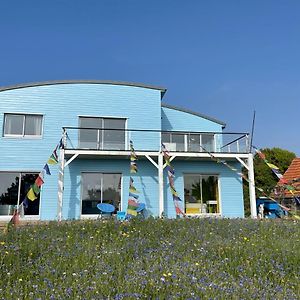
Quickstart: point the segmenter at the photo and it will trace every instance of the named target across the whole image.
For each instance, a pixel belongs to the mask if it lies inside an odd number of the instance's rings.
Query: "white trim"
[[[8,138],[23,139],[21,138],[30,139],[42,139],[44,132],[44,117],[45,115],[41,113],[27,113],[29,112],[24,113],[4,112],[3,115],[3,124],[2,137],[4,138]],[[23,116],[23,123],[22,130],[22,134],[5,134],[6,122],[6,115],[18,115]],[[30,115],[36,116],[40,116],[42,117],[41,128],[41,134],[35,135],[25,135],[25,126],[26,116],[32,116]]]
[[[79,153],[75,154],[65,163],[64,168],[67,166],[75,159],[79,156]]]

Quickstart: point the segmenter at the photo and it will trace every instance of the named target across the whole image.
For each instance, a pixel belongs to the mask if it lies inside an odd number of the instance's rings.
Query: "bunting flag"
[[[139,196],[140,195],[136,195],[140,192],[135,188],[134,183],[134,181],[132,177],[130,177],[129,184],[129,195],[127,211],[127,216],[131,217],[132,216],[137,216],[137,211],[139,204],[138,200]],[[138,171],[137,165],[136,161],[138,160],[133,144],[133,143],[130,139],[130,148],[131,152],[130,157],[130,173],[135,175]]]
[[[36,185],[38,184],[34,183],[32,186],[32,190],[34,191],[35,195],[38,195],[40,192],[40,187]]]
[[[57,164],[58,163],[58,159],[53,153],[49,158],[47,162],[48,164],[53,165]]]
[[[27,194],[27,198],[32,201],[35,201],[33,200],[37,199],[37,197],[34,192],[32,188],[31,187]]]
[[[262,153],[259,149],[254,146],[251,147],[253,147],[255,151],[258,155],[266,164],[273,172],[277,177],[278,179],[282,179],[283,175],[279,172],[279,168],[275,165],[269,162],[266,158],[265,154]]]
[[[164,144],[163,143],[161,147],[166,165],[167,175],[170,189],[173,199],[173,201],[175,209],[176,216],[180,216],[181,215],[185,217],[185,213],[181,210],[179,206],[179,202],[182,201],[178,195],[174,185],[175,171],[170,162],[170,157],[168,149],[166,148]]]
[[[43,179],[40,175],[36,178],[35,183],[38,187],[40,187],[44,184],[44,180]]]
[[[51,174],[48,164],[46,163],[43,169],[44,169],[47,175],[51,175]]]

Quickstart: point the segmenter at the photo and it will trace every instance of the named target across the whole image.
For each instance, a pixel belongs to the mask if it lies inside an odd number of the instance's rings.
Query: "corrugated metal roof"
[[[0,92],[15,89],[30,87],[41,86],[46,85],[67,84],[83,84],[81,83],[90,84],[104,84],[117,85],[132,86],[144,88],[153,89],[161,91],[163,98],[163,94],[168,90],[162,87],[143,84],[139,83],[125,82],[119,81],[97,80],[54,80],[56,81],[51,81],[37,82],[21,84],[13,85],[4,87],[0,87]]]
[[[208,120],[219,124],[222,125],[222,128],[225,128],[226,124],[226,123],[223,122],[214,118],[208,116],[194,111],[179,107],[170,105],[165,103],[162,103],[162,107],[164,107],[180,111],[194,115]]]

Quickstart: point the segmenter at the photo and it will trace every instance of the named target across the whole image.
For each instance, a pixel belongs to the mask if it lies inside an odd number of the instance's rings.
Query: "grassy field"
[[[53,222],[47,225],[21,227],[0,234],[0,257],[1,261],[0,278],[0,299],[221,299],[299,299],[300,291],[300,223],[286,220],[272,221],[212,219],[160,220],[150,219],[119,223],[112,221],[76,221],[59,224]]]

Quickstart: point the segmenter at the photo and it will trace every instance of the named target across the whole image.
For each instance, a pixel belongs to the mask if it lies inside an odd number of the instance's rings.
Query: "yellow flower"
[[[5,243],[6,242],[2,241],[1,240],[0,245],[5,245]]]
[[[168,271],[168,276],[171,276],[173,274],[169,272]]]
[[[199,266],[199,263],[197,262],[194,264],[197,266]]]

